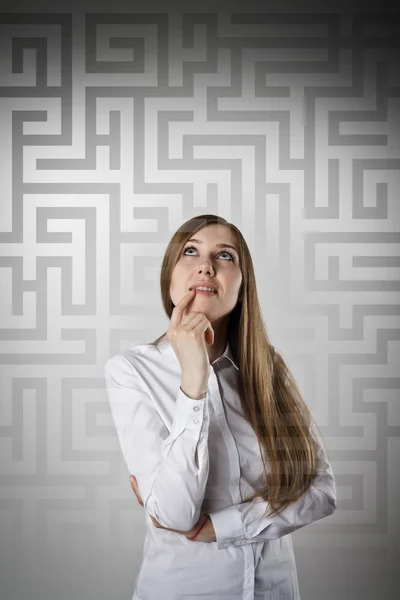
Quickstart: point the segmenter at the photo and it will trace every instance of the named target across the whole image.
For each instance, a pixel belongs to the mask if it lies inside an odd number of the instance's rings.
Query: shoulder
[[[141,344],[130,347],[121,353],[118,353],[110,357],[106,362],[104,366],[105,378],[112,379],[123,377],[134,378],[138,376],[140,372],[140,365],[144,362],[151,360],[153,354],[159,354],[159,352],[155,346],[151,344]]]

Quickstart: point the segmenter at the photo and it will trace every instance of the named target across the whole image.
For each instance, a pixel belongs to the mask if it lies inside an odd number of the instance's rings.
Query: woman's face
[[[192,311],[204,313],[211,323],[216,320],[230,313],[236,306],[242,279],[241,269],[238,262],[238,252],[233,248],[237,248],[235,236],[228,226],[214,224],[206,226],[189,238],[184,246],[179,259],[173,271],[170,288],[171,299],[175,306],[188,293],[190,288],[199,281],[206,280],[213,284],[217,289],[217,293],[210,296],[201,295],[197,293],[184,311],[185,315]],[[228,244],[235,247],[218,247],[218,244]],[[190,241],[194,239],[199,242]]]

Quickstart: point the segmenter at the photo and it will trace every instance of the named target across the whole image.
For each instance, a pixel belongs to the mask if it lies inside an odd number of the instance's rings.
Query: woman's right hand
[[[167,336],[176,354],[181,366],[182,374],[182,381],[186,382],[190,385],[190,389],[202,391],[206,389],[210,370],[210,364],[205,342],[210,345],[214,343],[214,331],[208,318],[202,313],[194,311],[188,312],[184,315],[185,310],[189,304],[195,297],[196,292],[192,290],[181,299],[179,303],[175,306],[172,313],[169,327],[167,332]]]
[[[159,522],[152,516],[150,514],[150,517],[155,528],[162,528],[166,530],[178,533],[182,535],[184,535],[188,538],[193,537],[199,529],[199,528],[204,522],[205,518],[205,514],[201,508],[199,518],[197,522],[192,529],[191,529],[187,531],[176,530],[168,528],[161,526]]]

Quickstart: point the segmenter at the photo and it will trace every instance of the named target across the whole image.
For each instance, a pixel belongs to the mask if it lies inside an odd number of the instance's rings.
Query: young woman
[[[300,600],[291,532],[332,514],[337,507],[336,486],[332,470],[317,427],[283,358],[268,339],[257,296],[255,276],[248,246],[239,230],[223,218],[212,215],[203,215],[189,220],[178,229],[169,242],[162,264],[160,279],[163,305],[170,322],[167,332],[153,343],[137,345],[107,360],[105,374],[111,409],[123,456],[131,476],[132,487],[146,514],[146,533],[142,563],[137,577],[133,600],[223,600]]]

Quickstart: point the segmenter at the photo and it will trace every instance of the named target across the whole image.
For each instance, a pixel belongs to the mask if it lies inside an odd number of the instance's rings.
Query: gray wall
[[[161,306],[158,279],[162,256],[173,231],[185,220],[200,213],[216,213],[235,223],[243,232],[253,256],[264,319],[272,342],[282,351],[323,434],[336,476],[339,505],[333,516],[293,533],[302,600],[393,600],[399,596],[400,403],[399,392],[399,243],[400,123],[399,14],[377,14],[383,4],[211,2],[192,3],[78,2],[3,2],[0,11],[0,163],[2,192],[0,202],[0,364],[1,386],[0,423],[0,596],[6,600],[130,600],[142,555],[145,516],[130,487],[111,418],[102,372],[108,357],[132,345],[152,341],[169,326]]]

